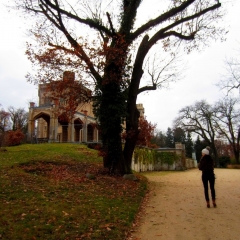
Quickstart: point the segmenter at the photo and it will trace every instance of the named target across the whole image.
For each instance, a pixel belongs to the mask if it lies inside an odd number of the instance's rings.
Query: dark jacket
[[[209,155],[204,155],[201,159],[199,165],[199,170],[200,170],[204,173],[213,173],[214,169],[214,162],[211,156]]]

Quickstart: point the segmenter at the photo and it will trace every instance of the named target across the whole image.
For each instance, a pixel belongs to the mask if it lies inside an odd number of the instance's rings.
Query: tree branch
[[[45,16],[62,32],[66,37],[73,48],[75,49],[76,55],[86,63],[90,71],[97,81],[99,81],[102,79],[98,72],[95,69],[93,64],[90,59],[87,55],[83,49],[78,43],[71,35],[67,30],[64,25],[62,20],[62,16],[61,15],[60,10],[57,10],[58,16],[57,16],[49,9],[47,5],[44,4],[40,6]],[[55,45],[55,47],[59,47],[58,48],[63,50],[66,49],[66,48]],[[56,20],[53,19],[48,13],[48,11],[50,11],[52,15]],[[47,7],[46,8],[45,10],[43,6]],[[58,20],[59,24],[55,21]],[[55,4],[58,4],[57,0],[56,1],[57,3]]]
[[[134,0],[128,1],[130,0],[124,0],[123,3],[123,14],[122,18],[121,27],[119,31],[119,33],[125,36],[127,41],[129,41],[129,36],[131,31],[137,14],[137,10],[142,1],[138,0]]]
[[[140,35],[154,26],[160,24],[169,19],[175,15],[181,12],[193,3],[196,0],[188,0],[178,7],[172,9],[156,18],[143,25],[134,32],[131,35],[131,39],[133,40],[137,38]],[[207,13],[208,12],[218,8],[221,7],[221,3],[218,3],[197,13],[187,17],[181,19],[175,22],[164,28],[159,31],[164,32],[183,23],[184,22],[197,18]]]
[[[111,29],[112,32],[115,36],[115,32],[111,19],[110,15],[107,11],[107,15],[108,19]]]
[[[54,4],[49,0],[40,0],[41,3],[46,5],[64,15],[79,22],[89,26],[90,27],[95,29],[99,31],[101,31],[110,36],[112,36],[112,32],[108,29],[102,25],[95,21],[91,19],[85,19],[78,17],[78,16],[66,11],[66,10],[63,9]]]
[[[151,85],[153,86],[146,86],[139,89],[137,94],[141,94],[140,93],[145,91],[156,90],[157,89],[157,85],[155,84]]]

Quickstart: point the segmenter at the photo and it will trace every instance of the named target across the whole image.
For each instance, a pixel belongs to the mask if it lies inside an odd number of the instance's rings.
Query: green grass
[[[143,172],[142,175],[147,176],[163,176],[168,175],[173,173],[176,174],[176,171],[172,170],[174,171],[155,171]],[[178,171],[180,173],[184,171]]]
[[[23,145],[15,147],[6,148],[7,151],[0,151],[0,228],[0,239],[22,240],[43,239],[51,240],[62,239],[66,240],[79,239],[106,239],[123,240],[131,227],[147,188],[147,183],[145,178],[138,174],[140,181],[133,182],[125,180],[121,177],[114,176],[109,176],[102,167],[102,160],[97,155],[97,151],[86,148],[84,145],[72,144],[40,144],[38,145]],[[90,180],[86,177],[86,173],[91,173],[95,175],[96,179]]]

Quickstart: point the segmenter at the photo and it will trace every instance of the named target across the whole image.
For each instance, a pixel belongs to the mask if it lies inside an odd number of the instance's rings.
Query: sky
[[[145,109],[145,114],[148,121],[157,125],[157,129],[161,130],[165,132],[168,127],[172,128],[173,121],[178,115],[179,110],[186,106],[193,105],[196,101],[205,100],[209,103],[212,104],[225,95],[216,85],[225,71],[224,59],[235,56],[240,49],[240,30],[239,32],[240,16],[239,12],[240,6],[240,1],[223,0],[228,3],[226,5],[229,13],[225,16],[224,21],[229,32],[226,36],[227,40],[224,42],[211,42],[211,45],[200,52],[193,52],[184,58],[182,62],[186,69],[181,80],[175,83],[172,83],[168,89],[163,89],[139,95],[137,102],[142,103]],[[37,86],[27,82],[25,76],[31,69],[31,65],[25,54],[25,42],[27,41],[26,30],[27,27],[23,24],[22,17],[16,16],[16,12],[9,12],[5,7],[1,5],[9,1],[3,0],[0,4],[0,103],[5,110],[10,106],[17,108],[23,108],[27,111],[29,106],[29,102],[38,102],[38,97]]]

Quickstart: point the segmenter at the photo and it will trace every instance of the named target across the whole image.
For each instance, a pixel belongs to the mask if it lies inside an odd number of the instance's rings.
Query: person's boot
[[[216,207],[217,207],[215,200],[213,200],[213,206]]]
[[[207,208],[210,208],[210,203],[211,202],[207,201]]]

